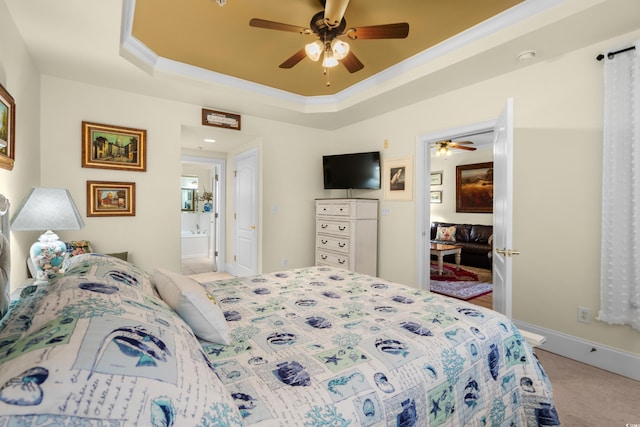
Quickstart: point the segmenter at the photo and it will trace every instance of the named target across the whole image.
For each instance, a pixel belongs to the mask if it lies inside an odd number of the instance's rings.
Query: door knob
[[[501,255],[510,257],[515,255],[519,255],[520,253],[519,251],[510,249],[499,249],[497,248],[495,249],[496,253],[497,253]]]
[[[249,230],[255,230],[256,228],[256,226],[255,225],[251,225],[249,228],[251,229]]]

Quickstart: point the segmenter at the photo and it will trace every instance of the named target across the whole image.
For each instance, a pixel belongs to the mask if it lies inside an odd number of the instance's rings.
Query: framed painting
[[[390,200],[408,201],[412,200],[413,194],[412,182],[413,176],[413,166],[411,157],[384,161],[383,173],[384,193],[385,199]]]
[[[442,191],[431,191],[430,194],[430,203],[434,203],[441,204],[442,202]]]
[[[146,130],[136,129],[88,122],[82,121],[82,167],[91,168],[110,169],[146,172]]]
[[[226,128],[236,130],[241,130],[241,116],[237,114],[219,111],[208,109],[202,108],[202,125]]]
[[[13,98],[5,88],[0,83],[0,167],[5,169],[12,170],[14,165],[15,157],[15,103]]]
[[[442,185],[442,180],[443,172],[435,172],[430,174],[430,185],[434,186],[435,185]]]
[[[124,216],[135,216],[135,183],[130,182],[87,181],[87,217]]]
[[[475,213],[493,213],[493,162],[482,163],[456,166],[456,212]]]

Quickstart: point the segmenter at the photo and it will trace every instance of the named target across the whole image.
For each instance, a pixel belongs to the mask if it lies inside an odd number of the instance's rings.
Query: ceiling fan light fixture
[[[306,45],[305,46],[305,52],[309,59],[310,59],[315,62],[319,60],[320,57],[323,52],[323,45],[321,41],[317,40],[313,42]]]
[[[338,64],[338,59],[335,58],[332,50],[330,49],[326,49],[324,53],[324,58],[322,63],[323,67],[327,68],[331,68],[337,66]]]
[[[344,58],[348,55],[350,47],[348,43],[338,39],[334,39],[331,43],[331,48],[334,57],[338,60],[340,60]]]

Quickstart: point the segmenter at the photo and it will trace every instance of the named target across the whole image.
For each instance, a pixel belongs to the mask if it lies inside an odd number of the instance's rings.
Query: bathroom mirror
[[[195,195],[196,189],[182,188],[181,191],[181,211],[195,211]]]

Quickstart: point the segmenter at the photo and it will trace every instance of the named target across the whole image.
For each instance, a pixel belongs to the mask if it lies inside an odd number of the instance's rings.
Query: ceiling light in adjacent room
[[[207,138],[206,139],[205,137],[204,142],[211,143],[215,143],[216,141],[215,139]]]

